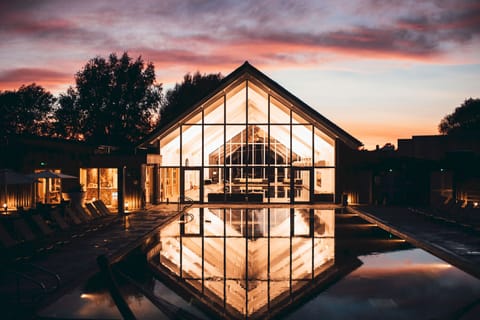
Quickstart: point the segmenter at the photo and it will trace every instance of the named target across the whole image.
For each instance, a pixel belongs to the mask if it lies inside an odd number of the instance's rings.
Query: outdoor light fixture
[[[127,200],[125,203],[125,210],[127,211],[129,208],[129,203]]]
[[[4,203],[3,206],[4,212],[6,213],[8,209],[7,203]]]
[[[473,204],[476,209],[479,205],[479,203],[478,202],[474,202],[474,204]]]

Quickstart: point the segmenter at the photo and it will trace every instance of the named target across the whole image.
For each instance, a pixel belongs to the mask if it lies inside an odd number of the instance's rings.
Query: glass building
[[[155,147],[159,156],[153,157],[146,171],[152,182],[146,193],[156,198],[156,202],[182,202],[186,200],[200,203],[229,202],[290,203],[332,202],[339,201],[339,193],[337,172],[340,144],[356,150],[361,146],[360,142],[304,103],[250,64],[246,62],[223,80],[217,89],[168,126],[161,128],[146,140],[140,147]]]

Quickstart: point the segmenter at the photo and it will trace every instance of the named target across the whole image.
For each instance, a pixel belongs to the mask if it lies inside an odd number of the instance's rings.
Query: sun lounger
[[[83,222],[79,217],[77,213],[71,208],[70,207],[66,207],[65,206],[64,211],[66,215],[73,223],[73,224],[77,225],[81,225]]]
[[[18,218],[13,220],[13,225],[15,232],[21,236],[21,241],[32,241],[36,239],[35,235],[31,229],[27,224],[23,218]]]
[[[54,232],[42,217],[38,214],[35,214],[31,216],[31,218],[32,220],[44,236],[49,236],[53,234]]]
[[[94,207],[92,203],[86,203],[86,207],[88,211],[91,215],[92,216],[97,218],[102,216],[102,214]]]
[[[4,224],[0,224],[0,238],[1,244],[3,248],[10,248],[18,244],[18,242],[14,239],[3,225]]]
[[[52,219],[61,230],[65,231],[69,229],[70,229],[70,227],[60,213],[58,209],[54,209],[54,210],[50,212],[50,216]]]
[[[93,204],[96,208],[101,214],[106,216],[109,215],[113,215],[115,214],[110,211],[102,200],[95,200],[97,201],[93,201]]]
[[[76,205],[73,206],[67,209],[73,210],[74,214],[78,217],[84,222],[89,222],[93,220],[94,219],[83,207]]]

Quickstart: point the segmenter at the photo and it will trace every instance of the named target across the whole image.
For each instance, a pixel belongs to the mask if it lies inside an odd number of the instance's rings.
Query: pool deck
[[[151,207],[147,210],[129,215],[128,220],[120,218],[106,228],[86,233],[84,236],[75,238],[65,245],[61,245],[47,253],[34,258],[30,261],[58,274],[61,279],[61,287],[53,293],[47,295],[30,310],[34,315],[36,310],[56,300],[67,292],[80,285],[87,279],[99,271],[96,259],[99,255],[106,255],[112,262],[120,258],[142,243],[146,236],[155,231],[162,222],[177,211],[177,205],[161,205]],[[393,207],[349,206],[348,209],[363,218],[429,252],[480,279],[480,232],[466,227],[438,221],[414,212],[407,208]],[[264,204],[247,206],[253,208],[265,208]],[[12,305],[11,314],[15,314],[18,310]],[[311,204],[300,206],[311,208]],[[323,208],[335,208],[331,205]],[[25,307],[21,312],[26,313]]]
[[[94,231],[78,231],[73,233],[82,235],[70,238],[68,243],[59,245],[45,253],[32,257],[28,262],[57,274],[60,278],[60,285],[58,289],[51,293],[45,295],[34,304],[26,306],[13,303],[7,306],[11,309],[4,313],[7,318],[18,319],[24,319],[35,318],[35,312],[81,284],[100,270],[96,260],[99,255],[104,255],[113,262],[141,244],[144,238],[161,224],[163,220],[177,211],[177,205],[154,206],[143,212],[137,212],[124,217],[119,217],[108,226]],[[94,227],[94,222],[90,227]]]
[[[451,222],[434,219],[413,208],[385,206],[352,206],[348,209],[357,214],[362,218],[372,223],[376,224],[381,228],[411,243],[415,246],[423,249],[437,256],[451,264],[480,279],[480,231],[470,226],[456,224]]]

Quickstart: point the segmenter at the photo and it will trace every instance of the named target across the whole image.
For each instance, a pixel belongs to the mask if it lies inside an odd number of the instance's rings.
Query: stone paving
[[[421,214],[413,208],[399,207],[365,206],[356,206],[348,208],[370,222],[378,224],[378,226],[410,242],[416,246],[430,252],[435,255],[467,272],[480,279],[480,232],[476,229],[461,225],[435,219]]]

